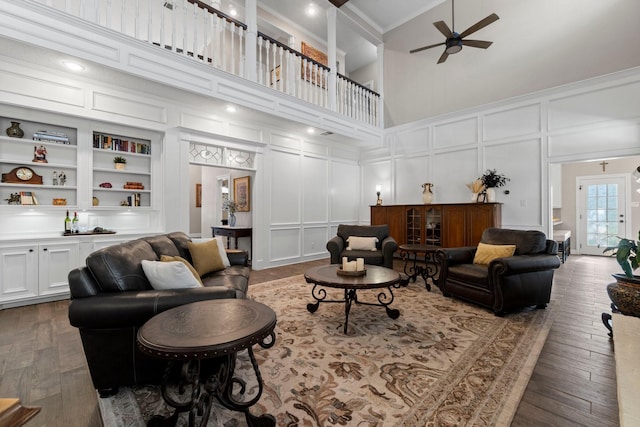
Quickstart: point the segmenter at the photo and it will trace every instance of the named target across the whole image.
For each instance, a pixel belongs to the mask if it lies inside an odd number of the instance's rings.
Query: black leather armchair
[[[488,264],[474,264],[473,262],[477,247],[468,247],[440,249],[435,253],[440,269],[438,285],[444,296],[454,296],[492,309],[496,315],[502,315],[508,311],[534,305],[538,308],[545,308],[550,299],[554,270],[561,265],[557,253],[558,247],[557,242],[547,239],[545,234],[539,231],[530,231],[489,228],[483,232],[481,243],[496,245],[516,245],[514,256],[495,259]]]
[[[332,264],[340,264],[342,261],[342,257],[347,257],[350,261],[359,258],[364,258],[365,264],[376,265],[380,265],[389,268],[393,268],[393,254],[397,250],[398,245],[394,238],[389,235],[389,229],[388,225],[365,226],[363,225],[351,225],[339,224],[337,231],[337,235],[327,242],[326,247],[330,254]],[[363,237],[377,237],[376,251],[354,250],[347,250],[348,245],[347,240],[350,236]]]

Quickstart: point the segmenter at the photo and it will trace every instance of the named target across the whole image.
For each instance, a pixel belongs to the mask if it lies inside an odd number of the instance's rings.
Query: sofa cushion
[[[203,243],[197,243],[189,242],[187,246],[188,246],[190,252],[194,267],[200,276],[204,276],[208,273],[223,270],[225,267],[218,249],[218,244],[215,240],[211,240]]]
[[[162,289],[176,289],[201,287],[202,285],[194,276],[187,266],[182,261],[154,261],[142,260],[141,263],[143,270],[152,287],[157,290]]]
[[[447,280],[456,281],[460,281],[466,283],[473,283],[473,285],[482,287],[488,289],[488,266],[484,264],[457,264],[448,268],[448,275]]]
[[[499,258],[508,257],[512,257],[516,249],[516,245],[492,245],[483,243],[479,243],[474,257],[473,264],[488,264],[492,261]]]
[[[346,249],[350,251],[355,250],[376,251],[376,245],[378,242],[378,237],[369,237],[349,236],[346,241],[347,241],[348,245]]]
[[[175,256],[180,256],[180,253],[177,248],[174,242],[170,238],[165,235],[156,235],[154,236],[144,237],[143,239],[152,247],[158,258],[162,255]]]
[[[337,235],[345,241],[351,236],[368,237],[374,237],[379,238],[375,248],[380,249],[382,241],[389,236],[389,229],[388,225],[382,225],[368,226],[339,224],[337,231]]]
[[[142,239],[137,239],[131,241],[103,248],[89,255],[86,260],[86,264],[99,286],[102,292],[138,291],[143,290],[151,290],[152,288],[142,269],[141,260],[158,261],[158,257],[149,243]]]
[[[224,267],[229,267],[231,264],[224,245],[223,239],[219,238],[212,238],[214,239],[208,238],[210,239],[192,239],[192,243],[205,243],[210,241],[215,240],[218,246],[218,252],[222,260]]]
[[[183,258],[179,256],[173,256],[163,255],[160,257],[160,261],[165,262],[170,262],[177,261],[183,263],[189,270],[198,282],[202,285],[202,281],[200,276],[192,265],[188,261]],[[154,285],[154,289],[158,289],[155,287]],[[153,285],[153,281],[151,284]],[[146,270],[145,273],[146,275]]]

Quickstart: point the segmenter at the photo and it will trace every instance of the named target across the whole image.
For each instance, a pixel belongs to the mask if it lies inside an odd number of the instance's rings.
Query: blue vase
[[[230,213],[228,218],[229,226],[234,227],[235,227],[236,221],[236,219],[235,214],[231,213]]]

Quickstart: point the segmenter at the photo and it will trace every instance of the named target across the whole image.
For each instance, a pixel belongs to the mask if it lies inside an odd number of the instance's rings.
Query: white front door
[[[618,241],[617,236],[624,237],[628,235],[628,228],[627,221],[629,196],[627,192],[627,186],[628,177],[621,175],[610,175],[599,177],[577,177],[578,191],[578,203],[577,216],[579,240],[578,249],[581,254],[590,255],[603,255],[603,250],[608,246],[616,245]]]

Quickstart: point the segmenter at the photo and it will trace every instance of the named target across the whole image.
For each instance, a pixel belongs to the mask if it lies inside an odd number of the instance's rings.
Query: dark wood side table
[[[212,226],[212,237],[219,236],[223,236],[228,238],[227,243],[227,249],[230,249],[230,242],[231,238],[235,238],[235,249],[238,249],[238,238],[243,237],[248,237],[250,240],[250,246],[251,248],[252,228],[248,227],[242,227],[220,226]]]
[[[198,425],[206,427],[214,397],[226,408],[244,413],[249,426],[275,426],[275,418],[268,414],[253,416],[248,409],[259,400],[263,390],[262,378],[252,350],[253,345],[258,344],[264,348],[274,346],[275,339],[276,314],[270,307],[254,301],[241,299],[221,299],[196,302],[173,308],[158,314],[145,323],[137,333],[138,346],[143,352],[169,361],[162,385],[162,397],[176,411],[169,417],[156,416],[149,421],[148,426],[174,425],[181,412],[189,412],[189,427],[196,425],[196,416],[202,417]],[[248,352],[258,385],[256,395],[246,401],[239,401],[233,394],[234,385],[245,383],[243,379],[234,377],[236,353],[245,348]],[[181,367],[180,389],[191,391],[182,402],[167,393],[175,362]],[[200,362],[205,359],[215,359],[220,367],[201,379]],[[244,386],[240,394],[244,395]]]
[[[307,310],[312,313],[316,311],[321,303],[345,303],[345,314],[344,333],[347,333],[350,308],[353,303],[358,304],[384,307],[388,316],[393,319],[398,319],[400,311],[389,307],[394,301],[392,287],[397,288],[404,286],[408,283],[408,279],[403,278],[397,271],[380,266],[366,265],[366,275],[360,276],[343,276],[336,273],[340,265],[333,264],[314,267],[306,271],[304,275],[306,282],[313,284],[311,295],[317,302],[307,304]],[[378,289],[385,289],[377,295],[378,304],[358,301],[357,290]],[[328,300],[326,291],[321,287],[344,289],[344,299],[338,300]]]
[[[399,246],[399,254],[405,262],[404,268],[404,272],[415,282],[419,274],[425,282],[425,285],[428,291],[431,291],[431,286],[428,281],[429,277],[437,287],[437,281],[436,276],[438,272],[438,266],[435,260],[435,252],[440,248],[439,246],[415,244],[404,244]],[[420,260],[417,256],[422,253]],[[425,265],[418,264],[419,261]]]
[[[0,426],[8,426],[15,427],[22,426],[40,412],[40,407],[23,407],[19,398],[0,398]]]

